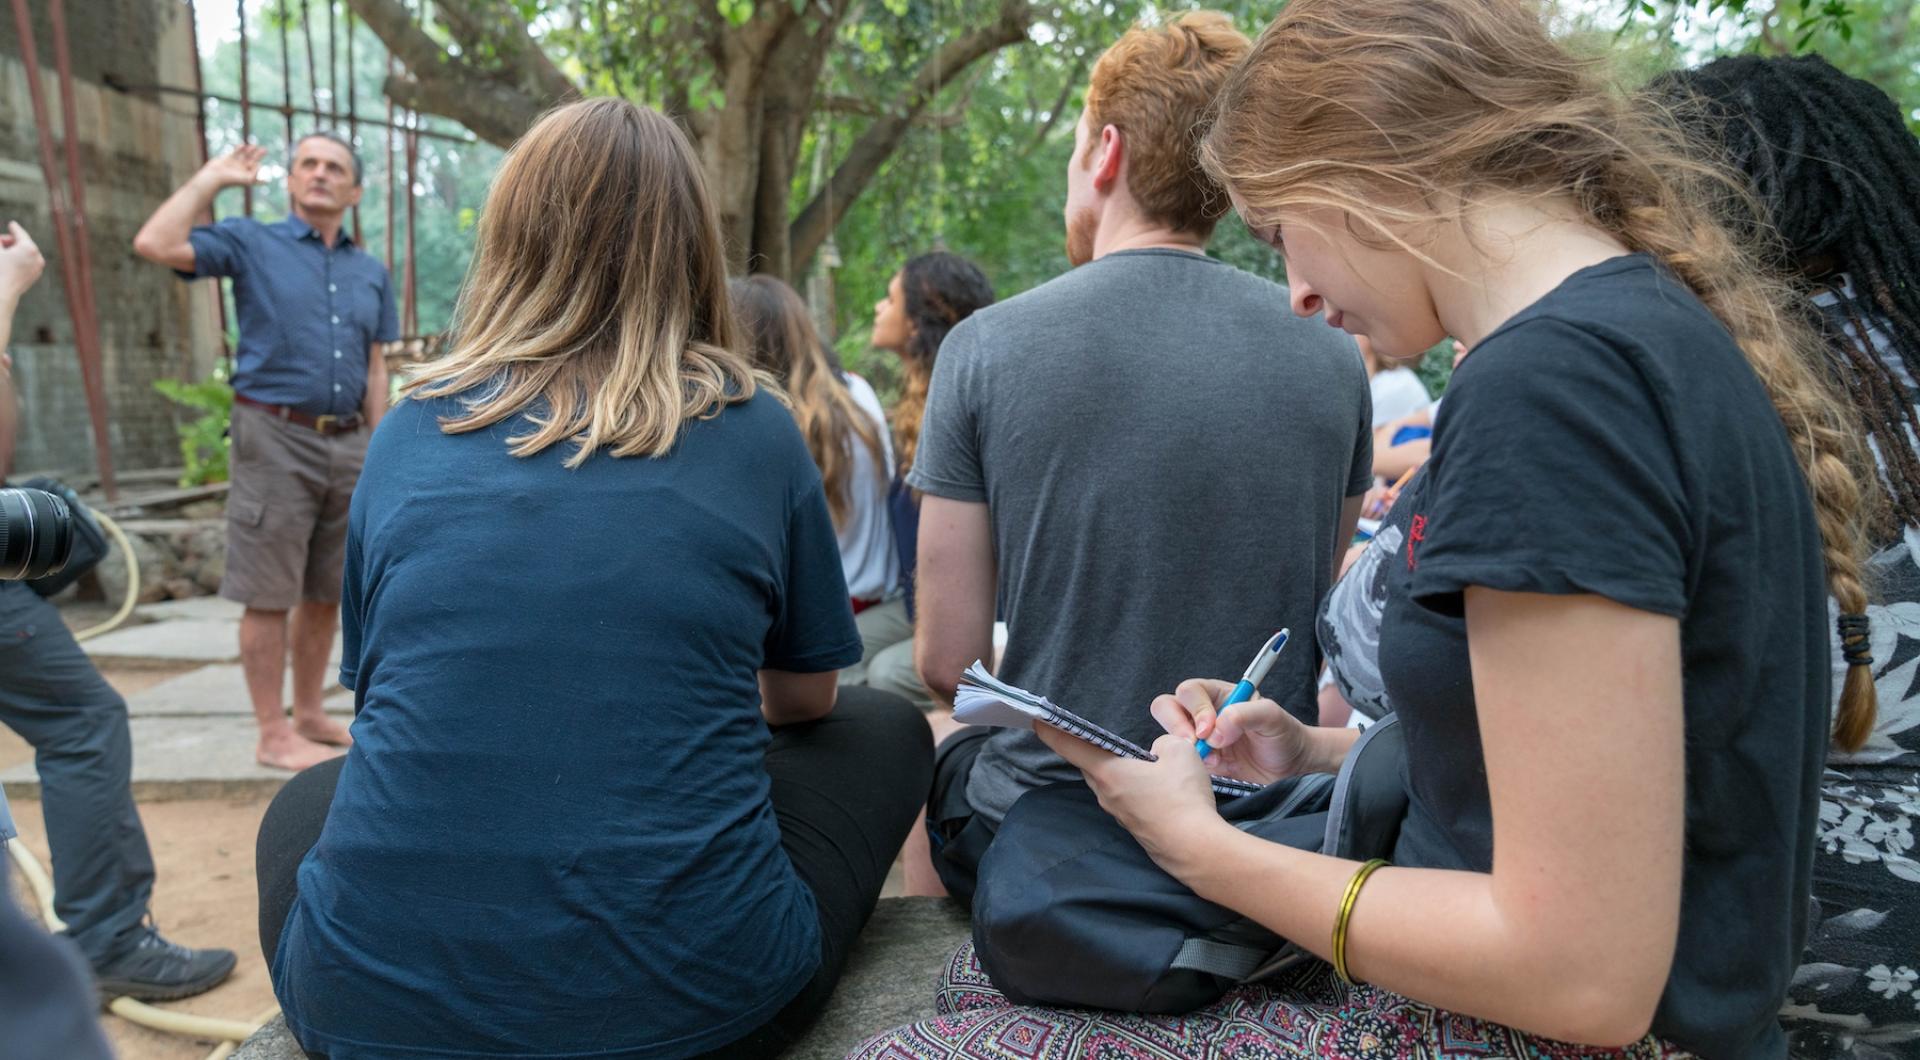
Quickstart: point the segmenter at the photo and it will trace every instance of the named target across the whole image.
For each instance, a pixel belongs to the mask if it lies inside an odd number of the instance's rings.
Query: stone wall
[[[199,148],[192,98],[123,91],[116,86],[192,85],[195,81],[188,9],[183,0],[66,0],[96,305],[99,309],[111,451],[117,470],[177,466],[176,409],[151,387],[156,378],[204,378],[220,353],[219,324],[211,283],[184,284],[131,252],[132,237],[152,210],[199,166]],[[26,226],[49,259],[45,276],[22,300],[9,346],[22,410],[16,469],[83,473],[95,470],[91,431],[44,179],[38,161],[37,134],[17,32],[9,12],[0,18],[0,223],[13,218]],[[35,39],[64,182],[64,144],[47,4],[34,2]]]

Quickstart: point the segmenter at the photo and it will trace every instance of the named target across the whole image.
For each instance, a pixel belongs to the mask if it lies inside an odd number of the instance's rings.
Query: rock
[[[968,935],[968,915],[949,899],[894,898],[882,900],[850,956],[841,980],[825,1011],[810,1031],[786,1053],[786,1060],[840,1060],[858,1042],[881,1030],[931,1017],[933,988],[950,955]],[[283,1017],[277,1016],[233,1053],[232,1060],[303,1060],[305,1055],[286,1029]]]
[[[224,547],[208,555],[202,560],[193,574],[194,580],[201,590],[209,594],[217,593],[224,575],[225,558]]]
[[[276,1014],[273,1018],[231,1054],[232,1060],[304,1060],[306,1055],[287,1029],[284,1016]]]
[[[139,601],[149,603],[167,598],[164,582],[173,575],[178,561],[160,539],[137,533],[127,533],[138,566],[141,585]],[[127,575],[126,561],[121,549],[116,544],[94,570],[106,602],[117,606],[124,598]]]

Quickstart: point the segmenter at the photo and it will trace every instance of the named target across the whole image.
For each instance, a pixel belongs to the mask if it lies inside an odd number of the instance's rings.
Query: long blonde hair
[[[1821,530],[1829,588],[1844,613],[1861,613],[1868,599],[1863,579],[1870,470],[1855,417],[1814,366],[1820,364],[1819,339],[1790,308],[1795,294],[1722,224],[1717,206],[1746,193],[1742,182],[1703,155],[1659,109],[1615,90],[1601,59],[1576,57],[1550,37],[1540,4],[1522,0],[1291,0],[1228,79],[1199,152],[1204,166],[1256,213],[1319,207],[1343,211],[1418,257],[1424,254],[1397,232],[1436,219],[1458,220],[1484,198],[1511,194],[1571,198],[1590,223],[1635,250],[1650,253],[1686,284],[1730,331],[1772,399],[1806,475]],[[1872,729],[1876,702],[1869,669],[1853,665],[1847,675],[1833,733],[1838,746],[1857,750]]]
[[[729,280],[728,289],[755,368],[770,374],[785,390],[807,446],[822,476],[830,512],[836,527],[843,525],[852,505],[852,445],[856,440],[871,452],[876,480],[884,487],[887,461],[878,425],[855,402],[847,386],[841,382],[801,299],[791,286],[771,276],[759,275]]]
[[[524,412],[533,429],[507,438],[510,453],[525,458],[567,440],[577,445],[565,465],[576,468],[602,447],[616,457],[665,455],[688,421],[715,416],[725,405],[748,400],[759,384],[745,359],[734,350],[735,328],[726,293],[725,256],[719,224],[697,157],[678,127],[656,112],[619,99],[601,98],[567,104],[548,113],[508,151],[480,216],[475,252],[456,307],[451,350],[444,358],[414,367],[408,392],[420,397],[461,396],[465,412],[441,421],[448,434],[480,430]]]

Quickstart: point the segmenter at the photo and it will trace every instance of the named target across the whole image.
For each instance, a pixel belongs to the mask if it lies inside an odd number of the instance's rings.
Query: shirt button
[[[337,383],[333,385],[333,391],[337,392],[341,391],[342,387],[341,385]]]
[[[336,350],[333,355],[335,359],[341,359],[342,355],[341,351]]]
[[[331,316],[331,323],[337,325],[340,323],[340,319],[337,315]]]
[[[337,286],[331,282],[328,286],[329,293],[337,292]]]

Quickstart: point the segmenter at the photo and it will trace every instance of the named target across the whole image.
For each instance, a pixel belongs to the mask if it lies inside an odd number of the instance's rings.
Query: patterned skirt
[[[1671,1060],[1692,1055],[1650,1037],[1624,1049],[1596,1049],[1559,1042],[1431,1007],[1364,984],[1349,986],[1336,979],[1329,964],[1314,962],[1270,980],[1238,988],[1214,1004],[1182,1016],[1163,1016],[1015,1005],[991,985],[968,941],[952,956],[935,991],[936,1018],[884,1032],[862,1043],[848,1056],[862,1060],[1067,1060],[1086,1056],[1103,1060],[1267,1060],[1271,1058],[1489,1058]]]

